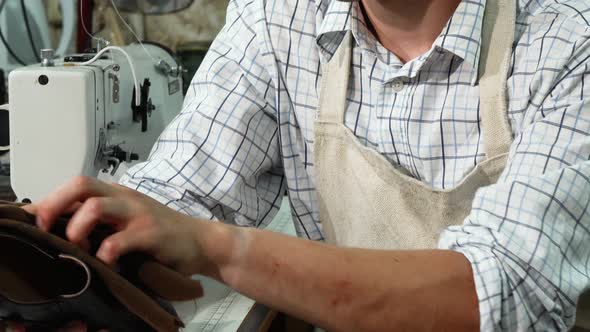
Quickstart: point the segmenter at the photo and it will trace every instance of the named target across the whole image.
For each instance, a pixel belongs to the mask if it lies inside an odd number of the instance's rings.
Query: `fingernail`
[[[114,262],[111,256],[111,255],[108,254],[104,252],[104,250],[99,249],[99,250],[96,254],[96,258],[98,259],[107,265],[111,266],[111,268],[114,264]]]
[[[107,256],[104,252],[104,250],[100,249],[99,249],[96,254],[96,258],[103,262],[104,263],[108,265],[109,265]]]
[[[26,205],[22,206],[22,210],[23,209],[29,213],[34,214],[36,214],[37,206],[34,204],[33,203]]]

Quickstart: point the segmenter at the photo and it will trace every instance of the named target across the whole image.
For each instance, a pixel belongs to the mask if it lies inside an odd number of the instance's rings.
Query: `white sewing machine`
[[[161,47],[149,44],[144,45],[153,58],[149,57],[137,43],[123,48],[131,58],[141,87],[140,103],[136,102],[133,79],[130,64],[123,54],[112,52],[106,53],[90,65],[78,65],[92,58],[96,54],[68,56],[54,61],[52,51],[42,51],[43,64],[14,69],[9,76],[11,185],[19,200],[37,201],[74,176],[81,175],[96,177],[102,172],[115,175],[121,163],[130,163],[146,159],[159,134],[181,109],[183,100],[181,73],[182,69],[171,55]]]

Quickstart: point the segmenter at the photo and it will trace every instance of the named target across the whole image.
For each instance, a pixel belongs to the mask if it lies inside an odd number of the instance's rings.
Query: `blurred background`
[[[27,39],[31,36],[36,48],[55,48],[60,55],[59,46],[67,46],[67,51],[62,51],[62,55],[66,53],[82,53],[96,46],[96,38],[102,38],[109,41],[110,45],[121,46],[136,42],[136,37],[143,42],[156,43],[169,49],[176,54],[185,69],[184,78],[185,89],[200,63],[210,44],[223,25],[228,0],[3,0],[0,4],[0,24],[6,43],[0,46],[0,69],[6,74],[14,68],[39,62],[38,51],[34,51]],[[28,25],[24,24],[23,3],[26,11]],[[17,59],[6,50],[6,44],[11,48]],[[6,97],[5,91],[0,91],[1,97]],[[134,31],[135,37],[125,23]],[[64,37],[64,26],[68,29]]]
[[[130,26],[141,41],[154,42],[166,47],[175,52],[183,66],[188,71],[184,73],[184,92],[199,65],[210,44],[224,24],[226,8],[229,0],[198,0],[186,1],[178,0],[148,1],[142,3],[148,3],[157,4],[150,8],[136,0],[69,0],[77,2],[78,8],[82,7],[86,26],[92,29],[91,34],[111,41],[111,45],[123,46],[136,41],[134,36],[118,17],[112,5],[113,1],[123,18]],[[63,19],[58,0],[47,0],[46,3],[53,43],[58,43],[62,28]],[[76,51],[81,52],[90,47],[93,39],[78,29],[76,45]]]

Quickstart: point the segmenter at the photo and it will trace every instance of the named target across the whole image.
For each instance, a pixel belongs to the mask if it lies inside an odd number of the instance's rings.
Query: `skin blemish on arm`
[[[276,259],[272,261],[271,270],[271,275],[273,276],[277,274],[280,270],[281,268],[281,264],[278,259]]]
[[[337,307],[341,305],[346,305],[350,303],[352,299],[350,295],[351,282],[348,280],[337,280],[335,283],[335,296],[331,299],[330,303],[333,308]]]
[[[349,280],[340,280],[338,281],[337,282],[337,287],[342,290],[348,290],[349,287],[350,289],[351,283]]]
[[[333,298],[331,302],[331,306],[333,307],[337,307],[340,302],[340,298],[338,296],[337,298]]]

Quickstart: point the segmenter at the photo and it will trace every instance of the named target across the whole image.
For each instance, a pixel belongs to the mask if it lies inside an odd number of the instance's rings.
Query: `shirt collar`
[[[316,39],[316,42],[322,54],[325,56],[326,60],[329,60],[341,43],[346,31],[352,31],[352,26],[351,21],[358,14],[353,9],[353,3],[344,1],[334,0],[325,0],[320,2],[323,6],[318,9],[318,14],[323,17],[320,18],[321,22]],[[356,37],[353,30],[354,39],[356,40]]]
[[[474,73],[478,72],[481,45],[483,23],[486,0],[463,0],[459,5],[436,40],[433,45],[454,54],[468,63],[474,68]]]
[[[384,49],[368,29],[366,25],[358,2],[354,2],[335,0],[325,0],[323,10],[318,13],[323,16],[316,40],[318,46],[326,59],[330,58],[339,46],[346,31],[351,31],[357,45],[377,55],[389,65],[401,67],[401,62],[391,55]],[[452,53],[471,65],[476,79],[479,65],[481,34],[486,0],[463,0],[459,5],[435,41],[431,50],[422,56],[406,64],[416,72],[427,59],[433,50],[442,50]]]

